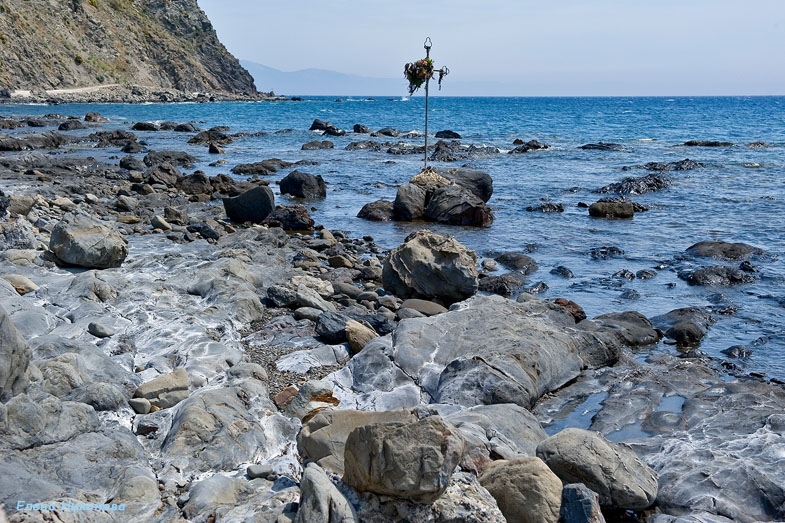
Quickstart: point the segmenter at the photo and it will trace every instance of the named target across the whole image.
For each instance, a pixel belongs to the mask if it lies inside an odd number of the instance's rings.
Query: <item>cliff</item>
[[[210,22],[195,0],[0,0],[0,89],[33,91],[93,92],[93,87],[104,86],[116,94],[121,86],[136,86],[134,92],[153,93],[156,89],[171,92],[222,94],[240,97],[258,97],[252,77],[220,42]]]

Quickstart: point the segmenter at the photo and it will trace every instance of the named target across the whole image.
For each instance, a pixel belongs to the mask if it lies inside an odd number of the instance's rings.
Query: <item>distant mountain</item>
[[[274,91],[276,95],[294,96],[300,95],[345,96],[402,96],[407,94],[407,84],[402,74],[400,79],[366,77],[313,68],[290,72],[285,72],[260,64],[244,60],[240,60],[241,65],[252,75],[259,90],[264,91]]]

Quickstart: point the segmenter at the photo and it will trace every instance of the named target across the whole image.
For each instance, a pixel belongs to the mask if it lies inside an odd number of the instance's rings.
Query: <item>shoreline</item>
[[[109,84],[74,88],[46,90],[40,88],[7,90],[0,92],[0,104],[25,104],[40,103],[55,105],[72,103],[77,104],[112,104],[173,103],[192,102],[201,103],[221,101],[271,101],[288,100],[287,96],[276,96],[273,92],[240,93],[220,92],[188,92],[165,88],[144,86],[128,84]]]
[[[384,521],[385,513],[432,514],[410,520],[436,521],[468,502],[477,521],[501,521],[496,504],[478,482],[490,462],[514,461],[535,452],[523,439],[522,420],[533,415],[516,402],[547,390],[530,408],[541,424],[554,427],[579,421],[592,430],[628,442],[661,477],[660,496],[647,518],[654,523],[671,523],[670,513],[709,511],[707,500],[721,500],[726,506],[713,521],[771,517],[783,501],[774,488],[764,496],[746,490],[751,476],[782,485],[782,471],[771,470],[771,459],[785,447],[782,414],[785,396],[782,385],[730,375],[701,353],[651,354],[641,363],[638,350],[659,336],[640,316],[605,315],[581,326],[561,305],[529,296],[516,300],[476,295],[446,311],[431,304],[409,304],[383,288],[382,265],[389,254],[369,241],[346,237],[337,231],[285,232],[274,224],[248,226],[229,221],[219,198],[241,194],[255,186],[178,174],[174,155],[158,164],[96,164],[67,156],[28,155],[16,165],[11,155],[0,155],[0,175],[16,216],[0,221],[9,239],[30,245],[1,251],[0,272],[27,278],[0,285],[7,316],[29,346],[29,366],[11,369],[30,383],[5,398],[9,427],[0,427],[10,461],[0,463],[9,490],[34,480],[60,488],[33,493],[40,504],[95,491],[122,504],[137,518],[204,520],[209,513],[230,519],[258,515],[289,518],[309,493],[304,464],[317,459],[300,448],[301,429],[331,413],[408,411],[449,420],[466,439],[467,454],[449,489],[437,503],[419,504],[353,491],[330,466],[332,459],[318,460],[329,472],[328,482],[343,493],[369,521]],[[128,240],[128,255],[118,268],[66,268],[53,255],[51,237],[65,214],[82,211]],[[493,352],[521,341],[530,327],[547,359],[533,361],[538,386],[518,388],[527,373],[514,373],[516,357]],[[107,449],[112,471],[95,464],[82,476],[62,486],[45,463],[74,455],[92,456],[96,448]],[[49,410],[38,413],[47,420],[64,411],[62,433],[20,434],[26,406],[36,403]],[[348,316],[377,334],[355,351],[347,337]],[[418,365],[420,343],[445,356]],[[704,475],[731,478],[728,484],[703,485]],[[578,360],[570,344],[582,346],[592,356]],[[328,326],[327,319],[343,322],[344,329]],[[626,343],[618,342],[615,331],[629,336]],[[704,452],[714,452],[714,462],[705,462]],[[510,328],[510,338],[495,338]],[[465,492],[478,494],[467,502]]]

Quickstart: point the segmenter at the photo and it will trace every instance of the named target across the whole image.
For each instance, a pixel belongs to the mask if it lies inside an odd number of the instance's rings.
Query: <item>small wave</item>
[[[654,142],[657,140],[654,138],[641,138],[636,141],[643,142]]]

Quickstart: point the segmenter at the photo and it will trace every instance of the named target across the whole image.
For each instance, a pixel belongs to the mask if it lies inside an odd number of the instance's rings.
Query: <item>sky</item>
[[[314,68],[374,78],[402,78],[403,64],[425,57],[424,40],[429,37],[432,43],[431,55],[437,68],[447,66],[451,72],[444,82],[442,95],[575,96],[635,96],[785,95],[785,0],[560,0],[555,2],[522,0],[431,0],[425,1],[392,0],[198,0],[225,46],[238,58],[288,72]],[[257,89],[266,90],[262,82],[257,81]]]

